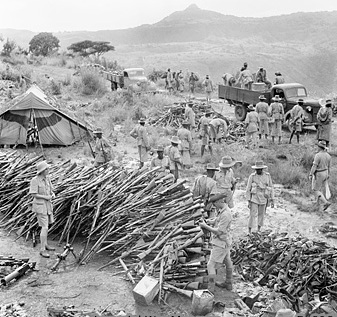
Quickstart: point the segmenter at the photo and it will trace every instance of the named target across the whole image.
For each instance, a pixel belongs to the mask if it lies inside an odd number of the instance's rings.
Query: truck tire
[[[236,106],[235,104],[235,116],[238,121],[244,121],[246,117],[247,111],[247,110],[246,106],[241,104],[237,104]]]

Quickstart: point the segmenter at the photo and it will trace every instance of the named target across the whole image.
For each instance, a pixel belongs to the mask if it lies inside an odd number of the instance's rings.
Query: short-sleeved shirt
[[[317,171],[320,171],[329,170],[330,167],[331,157],[328,153],[324,151],[320,151],[315,155],[312,169],[311,174],[313,174]]]
[[[200,119],[199,124],[200,122],[200,135],[203,136],[207,135],[209,134],[208,129],[210,121],[210,119],[205,116],[202,116]]]
[[[260,121],[261,120],[267,120],[268,118],[268,111],[269,107],[267,103],[265,102],[260,102],[256,104],[256,112],[258,113]]]
[[[244,122],[248,124],[247,128],[247,132],[250,133],[258,131],[258,127],[259,119],[258,115],[256,111],[252,111],[248,113]]]
[[[191,127],[194,128],[196,126],[195,123],[195,114],[192,108],[188,106],[185,109],[185,119],[187,119]]]
[[[176,168],[176,164],[174,163],[181,163],[181,156],[178,147],[177,147],[170,145],[171,146],[167,146],[164,151],[164,154],[168,156],[170,161],[170,170],[175,170]]]
[[[164,156],[163,159],[159,159],[158,157],[153,158],[151,161],[150,168],[152,169],[156,167],[161,167],[160,171],[165,171],[165,169],[169,169],[170,167],[170,161],[168,157],[166,156]]]
[[[49,176],[45,177],[45,178],[39,175],[38,175],[32,179],[30,183],[29,195],[30,194],[51,195],[52,195],[52,186]],[[32,204],[32,211],[37,213],[46,214],[51,214],[52,212],[52,206],[51,202],[44,199],[34,197]]]
[[[107,152],[110,151],[111,147],[107,141],[105,139],[101,138],[97,138],[95,146],[95,161],[101,163],[105,163],[106,161],[106,157],[108,157]],[[103,152],[104,150],[104,154]]]
[[[259,175],[255,172],[250,175],[248,181],[246,192],[247,200],[257,204],[259,204],[263,205],[267,203],[267,199],[271,199],[272,200],[274,199],[274,195],[273,186],[270,174],[266,172],[264,172],[260,175]]]
[[[222,170],[216,174],[216,179],[218,188],[220,191],[223,190],[230,190],[234,184],[235,184],[236,180],[234,177],[234,173],[232,169],[230,168],[226,173],[226,175]]]
[[[130,133],[130,134],[132,137],[137,139],[137,145],[140,146],[145,147],[149,147],[149,145],[148,134],[145,126],[139,125],[135,127],[134,128]]]
[[[202,196],[205,201],[209,199],[210,196],[217,193],[218,192],[217,188],[217,184],[215,180],[205,175],[200,175],[202,176],[197,177],[192,188],[193,197]]]
[[[180,147],[181,150],[183,150],[187,151],[192,149],[192,136],[190,131],[185,128],[181,128],[177,131],[177,135],[181,142]]]
[[[282,103],[277,102],[273,102],[270,107],[272,116],[275,120],[283,120],[284,114],[284,109]]]
[[[226,206],[221,210],[219,212],[216,219],[215,224],[215,228],[218,228],[219,232],[219,234],[218,235],[212,234],[212,238],[211,243],[216,246],[223,248],[230,247],[232,243],[231,225],[233,220],[232,216],[231,211],[228,206],[224,205]]]

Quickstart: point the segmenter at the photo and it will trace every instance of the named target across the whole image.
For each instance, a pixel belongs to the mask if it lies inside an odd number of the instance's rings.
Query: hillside
[[[173,13],[157,23],[123,30],[102,30],[94,32],[83,31],[54,33],[60,40],[61,50],[65,50],[72,43],[87,39],[109,41],[116,47],[116,51],[105,55],[107,58],[117,60],[119,64],[128,67],[140,66],[151,72],[152,68],[163,69],[170,67],[174,69],[193,70],[203,76],[208,73],[218,82],[224,72],[236,73],[245,60],[249,63],[251,70],[255,72],[261,64],[268,70],[269,79],[273,80],[275,71],[281,71],[288,81],[300,82],[306,85],[311,93],[317,96],[333,92],[337,83],[337,59],[336,55],[337,39],[334,35],[337,31],[337,11],[329,12],[299,13],[263,18],[241,18],[201,9],[194,5],[190,5],[187,9]],[[35,33],[25,30],[2,29],[0,33],[4,36],[16,40],[19,45],[26,47]]]

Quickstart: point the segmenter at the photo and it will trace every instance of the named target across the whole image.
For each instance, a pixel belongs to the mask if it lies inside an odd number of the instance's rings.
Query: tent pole
[[[39,129],[36,123],[36,118],[34,109],[31,111],[33,111],[34,121],[36,129],[38,135],[39,143],[41,148],[42,154],[44,159],[46,159],[46,157],[44,153],[43,147],[41,141]]]

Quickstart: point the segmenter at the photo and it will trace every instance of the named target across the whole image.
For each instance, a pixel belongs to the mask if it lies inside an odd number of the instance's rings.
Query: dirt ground
[[[184,317],[190,315],[191,309],[191,300],[180,295],[169,295],[168,306],[160,306],[154,302],[151,306],[145,307],[136,304],[132,295],[132,284],[126,280],[123,274],[115,274],[121,271],[121,267],[115,266],[109,267],[102,271],[96,270],[103,264],[111,260],[107,254],[98,255],[88,264],[80,267],[71,264],[75,261],[69,254],[65,268],[61,267],[57,273],[51,273],[50,268],[56,261],[56,253],[62,253],[63,246],[58,246],[55,241],[50,243],[57,248],[56,252],[51,252],[52,257],[48,259],[41,258],[38,253],[38,247],[33,248],[30,241],[26,242],[22,239],[15,241],[15,234],[7,235],[6,232],[0,230],[0,254],[7,256],[11,255],[18,258],[29,257],[32,261],[36,261],[39,271],[30,273],[25,277],[0,291],[0,304],[11,303],[15,301],[23,301],[30,316],[42,317],[47,316],[47,306],[60,307],[72,305],[79,309],[105,309],[108,305],[108,310],[116,314],[122,310],[129,314],[136,314],[158,316],[168,316],[173,313]],[[275,189],[276,202],[274,208],[268,208],[264,229],[271,229],[277,232],[287,232],[292,235],[300,234],[311,239],[326,241],[330,244],[336,246],[337,242],[333,239],[327,239],[318,230],[319,226],[328,221],[336,222],[332,212],[327,212],[322,216],[312,213],[299,211],[296,206],[283,198],[285,193],[296,196],[296,192],[287,190],[276,184]],[[238,186],[234,196],[235,205],[234,212],[234,240],[247,235],[247,227],[249,212],[245,196],[245,183],[241,182]],[[90,164],[91,160],[85,144],[72,147],[45,149],[48,158],[55,160],[64,159],[71,159],[81,164]],[[137,150],[132,139],[121,132],[116,132],[118,141],[115,150],[120,153],[121,163],[129,168],[137,166]],[[234,285],[234,293],[216,288],[215,300],[223,302],[229,307],[234,307],[233,300],[238,296]],[[196,155],[193,159],[195,163],[194,167],[181,175],[188,180],[187,185],[191,186],[193,180],[204,167]],[[226,106],[226,115],[233,116],[233,107]],[[78,254],[82,248],[79,240],[75,246],[75,253]],[[39,153],[40,149],[32,149],[33,152]]]

